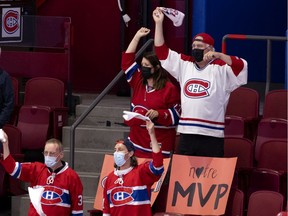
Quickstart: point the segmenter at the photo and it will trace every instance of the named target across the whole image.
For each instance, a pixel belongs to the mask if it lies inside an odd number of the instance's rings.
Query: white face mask
[[[125,160],[125,157],[126,153],[120,152],[114,152],[114,161],[117,166],[120,167],[125,164],[125,162],[128,160]]]
[[[45,156],[45,165],[48,167],[52,168],[57,162],[57,157],[49,156]]]

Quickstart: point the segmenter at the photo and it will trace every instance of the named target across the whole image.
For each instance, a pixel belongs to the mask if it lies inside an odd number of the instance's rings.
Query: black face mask
[[[151,78],[153,74],[151,72],[152,68],[148,67],[141,66],[143,67],[141,67],[142,75],[143,79],[147,79]]]
[[[195,59],[196,62],[201,62],[203,60],[204,50],[202,49],[192,49],[192,55]]]

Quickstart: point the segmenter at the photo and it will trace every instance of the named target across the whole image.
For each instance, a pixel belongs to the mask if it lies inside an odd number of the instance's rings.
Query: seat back
[[[13,89],[14,91],[14,106],[17,105],[15,106],[19,105],[19,82],[17,78],[13,77],[11,77]]]
[[[51,133],[52,133],[54,138],[62,139],[62,127],[67,124],[68,118],[68,109],[65,105],[65,87],[64,83],[60,80],[55,78],[45,77],[37,77],[31,79],[26,82],[25,90],[24,105],[35,106],[46,106],[50,108],[52,113],[50,117],[50,125],[49,125]]]
[[[254,153],[253,149],[254,149],[252,141],[249,140],[245,138],[229,137],[225,137],[224,142],[224,156],[227,157],[238,157],[237,161],[236,168],[252,168],[253,166],[253,157]]]
[[[281,174],[278,172],[274,170],[266,169],[261,169],[257,168],[252,171],[250,178],[249,188],[247,193],[247,197],[251,197],[249,196],[256,191],[264,190],[268,190],[278,192],[280,192],[280,180]]]
[[[254,140],[257,129],[257,124],[259,120],[259,93],[253,89],[244,87],[239,87],[232,92],[229,99],[226,110],[225,117],[225,128],[224,132],[225,136],[243,137],[248,138],[251,140]]]
[[[270,118],[266,119],[263,119],[259,122],[257,135],[255,147],[255,158],[257,162],[259,160],[260,150],[262,145],[266,142],[272,140],[278,140],[287,141],[287,131],[288,121],[284,119],[275,119]]]
[[[16,77],[11,77],[12,84],[14,93],[14,109],[11,115],[9,122],[9,124],[14,125],[16,125],[18,120],[19,104],[19,83],[18,79],[14,78]]]
[[[21,131],[22,133],[22,150],[42,150],[44,149],[45,143],[48,137],[49,131],[50,110],[48,107],[40,106],[22,106],[19,113],[19,118],[17,126]]]
[[[226,115],[239,116],[239,117],[248,118],[257,118],[259,114],[259,93],[255,90],[250,88],[244,87],[240,87],[236,89],[230,94],[230,98],[227,107],[226,111]]]
[[[287,172],[287,141],[276,140],[272,140],[266,142],[262,144],[260,148],[259,159],[257,166],[258,168],[262,168],[271,169],[283,172]]]
[[[25,105],[37,105],[53,107],[64,107],[65,91],[65,87],[64,83],[60,80],[55,78],[45,77],[37,77],[31,79],[27,81],[25,88],[24,106]]]
[[[225,119],[225,126],[224,133],[225,137],[235,137],[244,138],[245,136],[245,122],[244,118],[237,116],[226,116]]]
[[[7,184],[7,174],[2,164],[0,162],[0,197],[2,197],[8,194],[6,193],[8,192],[7,189],[9,184]]]
[[[272,216],[276,215],[280,212],[282,211],[283,205],[283,197],[280,193],[272,191],[259,191],[252,193],[249,199],[247,214],[247,216],[256,216],[254,215],[261,216]]]
[[[263,110],[263,118],[275,118],[286,119],[287,121],[287,93],[288,91],[284,89],[280,90],[275,90],[268,92],[265,98]]]
[[[244,193],[240,190],[236,188],[231,188],[227,203],[226,208],[226,210],[224,216],[231,216],[231,215],[243,216],[244,200]]]
[[[7,124],[3,127],[3,129],[7,135],[9,139],[9,149],[11,154],[21,154],[21,150],[22,134],[20,129],[13,125]]]

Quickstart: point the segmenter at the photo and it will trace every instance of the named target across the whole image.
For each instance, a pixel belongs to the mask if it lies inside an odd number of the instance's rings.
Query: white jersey
[[[224,137],[225,117],[225,112],[231,92],[240,86],[247,83],[247,62],[243,59],[231,55],[232,62],[231,66],[219,59],[212,60],[206,67],[199,69],[190,57],[178,53],[169,49],[164,45],[160,47],[156,47],[156,52],[160,60],[163,67],[180,83],[181,89],[181,102],[182,112],[178,127],[178,132],[186,134],[198,134],[216,137]]]

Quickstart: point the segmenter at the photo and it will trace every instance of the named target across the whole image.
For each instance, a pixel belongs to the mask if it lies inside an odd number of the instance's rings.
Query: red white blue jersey
[[[207,66],[201,69],[193,62],[195,60],[190,57],[180,54],[170,49],[165,44],[154,48],[163,67],[180,83],[181,91],[181,115],[178,127],[178,132],[185,134],[196,134],[224,138],[225,114],[231,92],[240,86],[246,84],[248,71],[246,61],[235,56],[231,56],[232,64],[230,65],[219,59],[212,60]]]
[[[48,216],[56,216],[54,215],[69,216],[71,215],[76,216],[83,216],[83,202],[82,198],[83,188],[81,181],[79,177],[75,171],[68,167],[67,162],[60,171],[56,173],[51,173],[45,164],[37,162],[31,163],[22,163],[16,162],[10,154],[2,163],[5,169],[11,176],[19,179],[26,182],[30,182],[30,187],[35,187],[40,186],[44,187],[41,199],[42,209],[44,213]],[[28,216],[38,216],[38,214],[33,206],[30,202],[30,206]]]
[[[163,157],[160,152],[156,154],[152,152],[153,161],[149,161],[135,167],[131,167],[125,170],[116,170],[108,175],[104,184],[103,197],[103,216],[135,215],[141,215],[150,216],[152,215],[150,197],[151,199],[151,188],[154,183],[159,180],[164,171],[163,162]]]
[[[167,80],[165,87],[159,90],[153,89],[149,91],[147,85],[143,85],[140,67],[135,61],[135,53],[123,53],[122,58],[122,69],[125,73],[127,81],[131,86],[133,93],[131,101],[131,111],[140,113],[145,115],[148,110],[152,109],[158,111],[159,115],[156,119],[152,119],[155,125],[155,131],[157,139],[161,147],[162,154],[166,157],[169,157],[174,148],[176,133],[176,128],[179,120],[180,112],[180,96],[179,89],[171,82]],[[136,148],[135,154],[137,157],[152,158],[152,150],[150,144],[150,137],[146,128],[146,124],[143,120],[133,119],[125,122],[130,128],[129,138]]]

